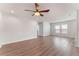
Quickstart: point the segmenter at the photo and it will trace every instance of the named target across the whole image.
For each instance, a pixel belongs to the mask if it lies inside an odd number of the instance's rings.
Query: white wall
[[[43,25],[43,36],[47,36],[50,35],[50,23],[48,22],[44,22]]]
[[[39,30],[38,33],[39,31],[38,36],[46,36],[50,35],[50,23],[45,21],[46,22],[40,22],[38,23],[39,27]]]
[[[77,10],[77,17],[76,22],[75,22],[77,27],[75,28],[77,28],[76,33],[75,42],[75,46],[78,47],[79,47],[79,10]]]
[[[71,21],[66,21],[62,22],[52,23],[50,25],[51,27],[50,32],[51,30],[51,35],[54,35],[67,37],[75,38],[76,30],[75,26],[76,26],[75,22],[77,21],[75,20],[69,20]],[[58,25],[56,24],[68,24],[68,33],[66,34],[59,34],[55,33],[54,25]]]
[[[11,14],[6,13],[2,13],[2,15],[0,15],[0,45],[11,43],[19,41],[21,41],[29,39],[36,38],[37,36],[37,26],[38,26],[36,21],[32,20],[28,20],[28,18],[23,18],[23,19],[15,16]],[[1,17],[2,17],[2,18],[1,19]]]

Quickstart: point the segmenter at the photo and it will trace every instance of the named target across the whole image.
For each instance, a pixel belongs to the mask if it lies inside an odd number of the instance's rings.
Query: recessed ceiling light
[[[13,9],[12,11],[11,9],[11,13],[14,13]]]

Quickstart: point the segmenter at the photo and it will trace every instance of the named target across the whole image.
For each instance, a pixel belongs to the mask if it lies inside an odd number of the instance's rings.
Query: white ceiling
[[[54,21],[67,20],[75,19],[76,17],[76,12],[79,7],[79,4],[75,3],[39,3],[40,7],[40,9],[50,9],[50,12],[46,13],[44,13],[44,17],[30,16],[34,13],[32,12],[27,12],[23,10],[28,9],[34,10],[34,3],[3,3],[1,4],[0,2],[0,11],[6,13],[10,13],[11,9],[12,10],[15,12],[13,14],[18,17],[26,18],[31,19],[33,19],[39,21],[52,21],[53,22]]]

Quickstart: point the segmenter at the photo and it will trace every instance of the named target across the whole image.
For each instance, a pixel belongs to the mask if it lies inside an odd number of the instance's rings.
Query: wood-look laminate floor
[[[79,56],[79,48],[76,48],[74,45],[74,39],[67,38],[63,38],[54,36],[48,36],[46,37],[39,37],[35,39],[22,41],[20,42],[13,43],[5,45],[1,48],[0,49],[0,55],[5,56]]]

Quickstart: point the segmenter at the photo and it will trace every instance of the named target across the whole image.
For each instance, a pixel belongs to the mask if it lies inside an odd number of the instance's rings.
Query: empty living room
[[[0,56],[79,56],[79,3],[0,3]]]

